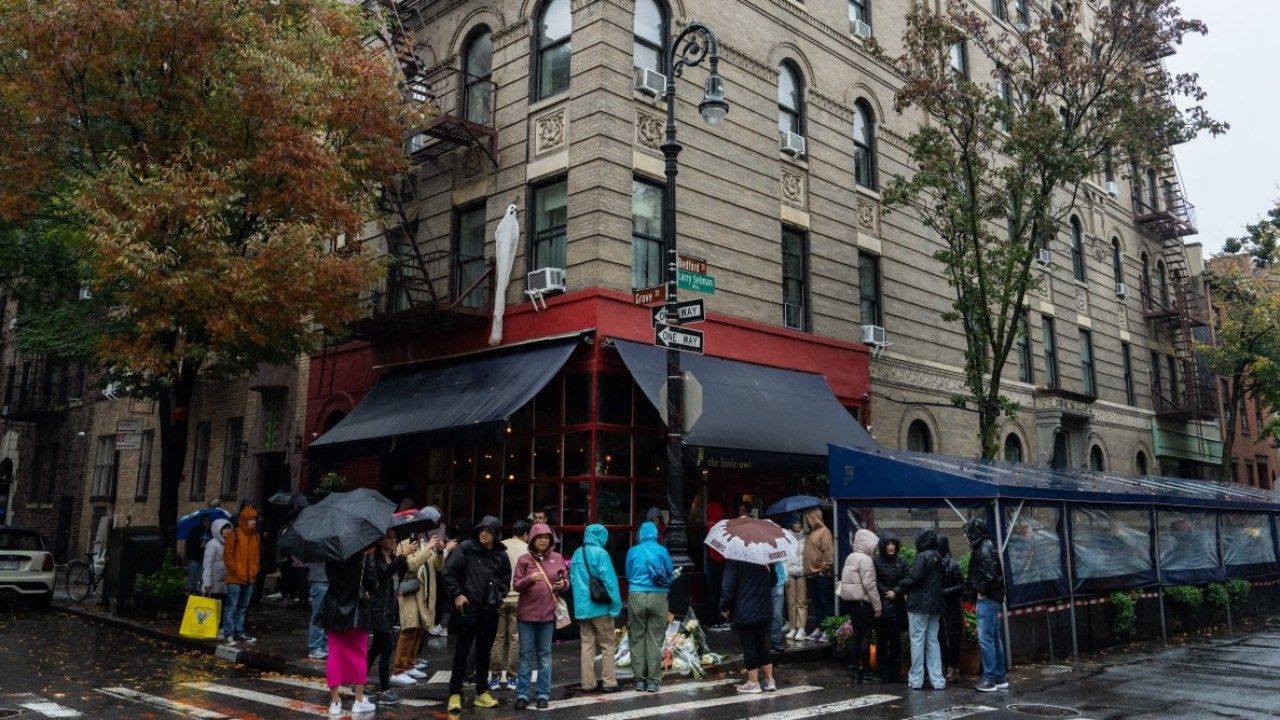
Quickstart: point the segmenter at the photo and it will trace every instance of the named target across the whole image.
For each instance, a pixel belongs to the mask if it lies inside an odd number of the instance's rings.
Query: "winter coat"
[[[944,608],[941,619],[941,630],[950,645],[958,646],[963,637],[963,617],[962,598],[965,580],[963,572],[959,564],[950,553],[949,539],[943,535],[939,540],[939,551],[942,562],[942,591]]]
[[[202,562],[202,591],[209,594],[225,594],[227,569],[224,557],[225,548],[223,539],[221,535],[221,529],[229,525],[229,521],[225,519],[219,519],[212,524],[213,535],[205,547]]]
[[[642,592],[669,593],[669,585],[659,584],[654,573],[662,574],[671,579],[674,569],[668,549],[658,543],[658,529],[652,522],[646,522],[641,525],[638,536],[639,543],[628,550],[625,567],[630,592]]]
[[[399,606],[397,598],[397,590],[400,575],[405,571],[406,564],[404,556],[394,556],[388,561],[379,548],[372,553],[366,556],[364,571],[365,583],[369,597],[370,629],[376,632],[389,632],[399,623]]]
[[[720,611],[729,611],[731,620],[735,625],[768,622],[772,621],[772,592],[775,575],[772,567],[735,560],[728,560],[725,565],[720,598]]]
[[[528,549],[527,542],[516,537],[512,537],[503,541],[503,545],[505,546],[513,576],[514,576],[514,569],[520,557],[527,553]],[[509,578],[508,591],[504,601],[513,607],[518,603],[519,595],[512,586],[515,577]]]
[[[803,552],[806,545],[807,534],[803,532],[795,533],[789,529],[784,529],[784,533],[795,542],[791,552],[784,561],[784,565],[788,575],[794,577],[805,577],[803,559]]]
[[[807,577],[814,577],[832,575],[835,561],[834,554],[834,545],[831,531],[823,524],[821,509],[814,508],[805,513],[805,520],[809,528],[802,555],[804,572]]]
[[[964,532],[971,545],[971,553],[968,578],[968,591],[975,596],[980,594],[986,598],[999,602],[1005,598],[1005,589],[1001,559],[993,541],[989,537],[984,520],[974,518],[965,523]]]
[[[224,559],[226,566],[226,583],[239,585],[252,584],[256,581],[260,568],[261,540],[257,527],[250,527],[249,521],[258,518],[258,512],[250,506],[244,508],[238,515],[234,532],[225,541]]]
[[[604,616],[615,618],[620,616],[622,604],[618,579],[607,549],[608,532],[602,524],[592,524],[585,529],[584,545],[574,553],[569,567],[575,618],[579,620],[588,620]],[[607,604],[592,601],[590,591],[590,579],[593,577],[600,581],[608,592],[610,600]]]
[[[886,614],[898,614],[902,605],[899,599],[890,600],[884,597],[891,590],[905,577],[908,567],[900,555],[901,543],[898,537],[891,531],[885,531],[881,532],[878,550],[873,557],[873,562],[875,567],[877,587],[882,600],[882,611]],[[897,544],[898,552],[891,556],[886,551],[886,546],[891,543]]]
[[[396,551],[405,560],[404,580],[417,579],[420,586],[416,592],[398,596],[399,624],[402,629],[429,628],[435,625],[435,611],[438,595],[436,572],[443,567],[443,555],[423,544],[416,553],[408,554],[410,540],[405,540],[399,544]]]
[[[355,629],[370,630],[372,626],[368,593],[373,580],[364,576],[366,553],[361,552],[342,562],[330,561],[325,564],[329,585],[316,618],[316,624],[328,631],[343,632]]]
[[[563,557],[549,546],[545,555],[537,555],[533,549],[536,538],[544,535],[554,540],[554,536],[549,526],[539,522],[531,528],[529,550],[515,565],[513,588],[521,595],[517,607],[517,619],[522,622],[546,622],[554,620],[557,596],[562,590],[562,583],[568,583],[568,567]],[[546,579],[535,577],[539,570],[544,574]]]
[[[905,576],[895,587],[893,591],[896,596],[906,595],[906,608],[909,613],[940,615],[943,610],[942,585],[942,561],[937,549],[938,544],[936,531],[931,528],[926,528],[918,532],[916,538],[917,557]]]
[[[838,590],[841,599],[852,602],[869,602],[875,613],[880,613],[882,609],[880,594],[877,588],[875,566],[872,555],[876,552],[878,541],[874,533],[866,529],[859,529],[855,534],[852,551],[846,559],[842,569]]]
[[[473,528],[473,537],[461,542],[445,561],[442,575],[447,599],[451,605],[458,596],[466,596],[469,609],[497,608],[505,597],[512,573],[506,546],[497,540],[501,522],[494,516],[486,516]],[[481,528],[489,528],[494,534],[495,539],[493,547],[487,549],[479,542],[478,535]]]

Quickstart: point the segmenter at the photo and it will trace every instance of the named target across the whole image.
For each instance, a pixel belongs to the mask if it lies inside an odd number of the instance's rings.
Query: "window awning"
[[[701,388],[701,411],[691,410],[692,421],[685,435],[685,442],[698,465],[734,469],[747,469],[762,465],[785,464],[795,469],[811,465],[816,473],[825,470],[828,443],[869,449],[880,447],[837,400],[825,378],[819,375],[706,356],[682,354],[681,367]],[[653,406],[665,417],[666,358],[662,348],[621,340],[613,340],[626,366]]]
[[[352,455],[374,454],[390,449],[394,442],[412,439],[465,443],[497,441],[508,418],[541,391],[559,372],[581,340],[577,335],[515,348],[456,358],[431,364],[396,370],[379,379],[352,412],[310,446],[316,453],[341,452]]]

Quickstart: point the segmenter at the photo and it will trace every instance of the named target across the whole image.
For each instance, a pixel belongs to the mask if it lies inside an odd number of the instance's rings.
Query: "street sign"
[[[141,446],[143,423],[142,419],[122,419],[117,422],[115,445],[115,450],[138,450]]]
[[[705,318],[705,301],[701,299],[677,303],[677,316],[681,324],[703,322]],[[651,308],[652,322],[656,326],[665,325],[667,321],[666,306],[656,306]]]
[[[638,305],[649,305],[654,303],[665,302],[666,298],[666,285],[664,284],[648,288],[633,290],[633,304]]]
[[[708,265],[706,259],[680,254],[678,257],[677,269],[703,275],[708,274]]]
[[[695,375],[689,371],[683,371],[683,415],[684,423],[683,432],[687,432],[695,426],[703,412],[703,387]],[[667,421],[667,382],[661,385],[659,401],[660,413],[665,422],[670,425]]]
[[[654,342],[656,346],[699,354],[703,354],[703,332],[671,327],[663,325],[655,328],[655,337]]]
[[[684,270],[678,270],[678,288],[710,294],[714,294],[716,288],[714,277],[707,275]]]

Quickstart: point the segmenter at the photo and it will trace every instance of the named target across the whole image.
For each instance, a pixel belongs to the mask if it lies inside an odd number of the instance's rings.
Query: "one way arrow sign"
[[[663,325],[656,328],[654,342],[656,346],[699,354],[703,354],[704,337],[702,332]]]
[[[705,306],[703,298],[677,303],[677,316],[680,323],[684,324],[701,322],[705,321]],[[651,307],[652,321],[654,326],[666,325],[667,321],[666,305]]]

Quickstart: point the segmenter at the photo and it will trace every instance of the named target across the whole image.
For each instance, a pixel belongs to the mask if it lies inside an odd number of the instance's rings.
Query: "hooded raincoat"
[[[537,523],[531,528],[528,552],[520,558],[515,567],[513,589],[521,595],[517,607],[517,617],[520,622],[546,622],[555,620],[556,600],[555,593],[560,590],[560,584],[568,580],[568,569],[563,557],[549,546],[545,554],[538,554],[534,549],[536,538],[546,536],[554,543],[554,535],[549,526],[543,523]],[[536,577],[538,571],[542,572],[545,577]]]
[[[646,522],[641,525],[638,538],[639,542],[628,551],[626,562],[626,573],[630,592],[668,593],[670,589],[670,579],[674,571],[670,555],[666,548],[659,544],[657,527],[651,522]],[[668,579],[664,584],[663,578]]]
[[[586,620],[604,616],[615,618],[620,616],[622,604],[618,579],[607,549],[608,531],[602,524],[592,524],[586,528],[583,546],[574,553],[569,567],[575,619]],[[591,577],[600,581],[608,592],[610,599],[607,604],[592,601],[590,591]]]
[[[939,616],[943,611],[942,580],[942,564],[938,549],[937,532],[931,528],[926,528],[918,532],[916,538],[917,557],[905,576],[894,589],[896,596],[907,595],[906,606],[908,612]]]
[[[226,567],[226,583],[240,585],[252,584],[256,581],[260,567],[261,541],[256,524],[251,526],[249,522],[258,519],[258,513],[253,507],[247,506],[239,513],[235,530],[225,541],[224,559]]]

